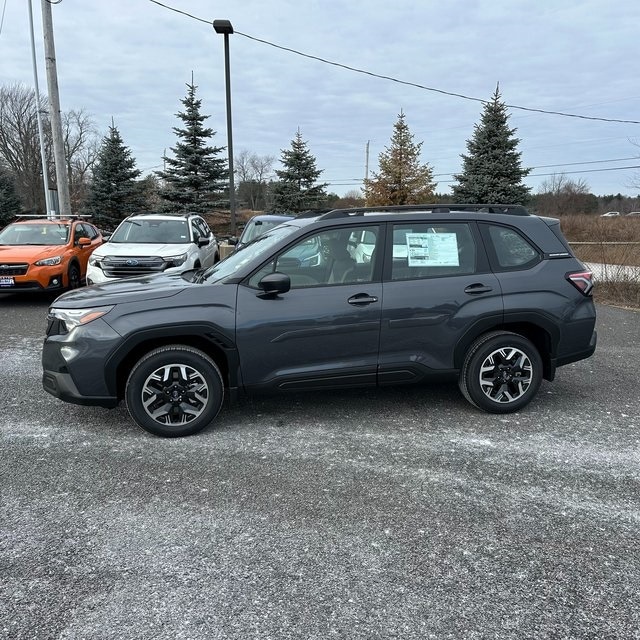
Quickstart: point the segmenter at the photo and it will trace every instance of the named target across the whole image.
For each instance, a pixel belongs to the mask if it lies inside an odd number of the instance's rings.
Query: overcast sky
[[[279,159],[299,128],[330,190],[340,194],[361,186],[366,164],[366,143],[370,141],[369,170],[377,171],[379,154],[389,143],[398,114],[402,109],[415,142],[423,142],[422,159],[433,167],[440,192],[447,192],[483,108],[481,103],[346,70],[253,40],[249,36],[330,61],[426,87],[488,100],[499,82],[505,104],[594,117],[640,121],[640,67],[638,49],[640,2],[593,0],[349,0],[240,0],[210,3],[204,0],[162,0],[166,4],[208,21],[230,19],[236,32],[230,36],[233,142],[236,156],[242,150]],[[64,0],[52,6],[62,110],[83,109],[92,116],[102,136],[113,119],[144,173],[161,167],[163,153],[177,142],[171,127],[181,124],[176,117],[193,71],[203,112],[216,133],[213,144],[227,146],[223,36],[214,33],[211,25],[171,11],[148,0]],[[593,193],[639,193],[640,169],[608,169],[640,164],[640,124],[605,122],[510,109],[510,125],[517,128],[524,167],[534,167],[527,182],[536,191],[547,174],[565,172],[569,178],[586,180]],[[27,0],[0,0],[3,21],[0,36],[0,85],[18,82],[33,86]],[[40,0],[32,0],[41,92],[46,94]]]

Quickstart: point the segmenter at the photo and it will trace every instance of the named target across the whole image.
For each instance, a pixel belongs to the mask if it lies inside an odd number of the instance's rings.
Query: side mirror
[[[103,242],[108,242],[111,236],[111,234],[103,234],[102,238],[103,240]]]
[[[237,245],[238,241],[238,237],[234,236],[227,238],[227,243],[231,245]]]
[[[91,241],[90,239],[85,237],[82,237],[78,239],[77,244],[78,246],[83,247],[89,246],[91,245]]]
[[[211,240],[209,237],[200,237],[197,242],[197,246],[200,247],[206,246],[210,244]]]
[[[274,272],[263,277],[257,285],[263,290],[256,295],[261,298],[270,298],[289,291],[291,286],[290,277],[286,274]]]

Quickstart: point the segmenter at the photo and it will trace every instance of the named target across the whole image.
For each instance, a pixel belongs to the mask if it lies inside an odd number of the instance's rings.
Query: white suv
[[[130,216],[121,222],[107,242],[91,254],[86,276],[87,284],[97,284],[127,277],[146,275],[163,272],[168,273],[178,273],[195,268],[206,268],[216,263],[219,259],[219,248],[215,237],[205,220],[201,216],[193,214],[139,214]]]

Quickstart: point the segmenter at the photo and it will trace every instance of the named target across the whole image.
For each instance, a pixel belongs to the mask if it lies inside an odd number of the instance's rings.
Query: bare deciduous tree
[[[597,197],[590,193],[590,189],[586,181],[581,178],[576,180],[568,178],[565,174],[554,174],[542,183],[535,199],[537,212],[542,215],[557,216],[565,214],[593,213],[598,209]]]
[[[19,197],[24,208],[29,211],[44,210],[44,193],[42,185],[40,148],[37,125],[37,111],[34,91],[20,84],[14,84],[7,87],[0,87],[0,157],[13,175]]]
[[[272,175],[273,165],[276,159],[272,156],[260,156],[253,154],[246,150],[242,150],[234,160],[235,172],[238,178],[238,190],[240,199],[246,201],[249,207],[253,210],[261,209],[265,207],[265,199],[268,181]]]
[[[24,211],[45,212],[42,166],[37,120],[37,108],[34,90],[20,83],[7,86],[0,86],[0,159],[12,174]],[[66,166],[71,193],[72,211],[79,211],[86,196],[86,188],[98,145],[98,135],[92,120],[83,110],[73,111],[62,113]],[[55,174],[52,150],[50,124],[47,112],[48,104],[44,97],[41,102],[45,152],[48,168],[48,180],[51,188],[55,183]]]
[[[91,118],[82,110],[72,110],[62,114],[63,137],[72,211],[78,212],[86,200],[90,179],[90,172],[94,165],[99,148],[97,128]]]

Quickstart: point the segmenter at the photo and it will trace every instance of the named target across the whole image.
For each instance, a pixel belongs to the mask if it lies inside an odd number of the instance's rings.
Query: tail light
[[[593,274],[589,271],[582,271],[580,272],[574,272],[566,274],[566,279],[578,289],[582,293],[586,296],[591,295],[593,287]]]

